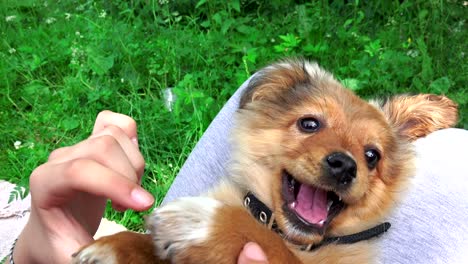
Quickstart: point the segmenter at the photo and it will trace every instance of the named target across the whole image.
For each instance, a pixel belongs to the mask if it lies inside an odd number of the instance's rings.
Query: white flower
[[[50,17],[46,19],[45,22],[47,24],[51,24],[55,22],[57,20],[53,17]]]
[[[21,147],[22,143],[21,141],[15,141],[14,144],[15,149],[19,149]]]
[[[7,51],[11,54],[16,53],[16,49],[12,48],[11,48]]]
[[[458,33],[462,32],[463,30],[464,32],[464,28],[465,20],[460,20],[462,21],[459,21],[453,29],[453,32]]]
[[[105,18],[106,16],[107,15],[105,10],[101,10],[100,14],[99,15],[100,18]]]
[[[6,22],[11,22],[15,20],[16,20],[17,16],[16,15],[12,15],[10,16],[6,16],[5,19]]]
[[[68,20],[71,18],[71,14],[69,13],[65,13],[65,19]]]
[[[409,56],[413,58],[418,57],[419,55],[419,51],[415,50],[410,50],[407,52],[407,56]]]

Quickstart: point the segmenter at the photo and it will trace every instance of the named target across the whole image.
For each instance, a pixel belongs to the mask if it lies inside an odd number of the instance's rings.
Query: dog
[[[411,142],[436,130],[453,126],[457,121],[457,105],[445,96],[428,94],[410,95],[399,95],[380,101],[365,101],[343,86],[329,73],[315,63],[300,59],[291,59],[278,62],[264,68],[253,76],[242,96],[236,115],[236,124],[232,132],[232,160],[228,175],[212,190],[200,197],[181,198],[157,209],[145,220],[150,234],[126,232],[103,238],[83,248],[72,257],[74,263],[235,263],[244,245],[250,241],[258,243],[264,251],[270,263],[373,263],[375,254],[375,237],[383,234],[391,225],[384,220],[401,197],[413,172],[413,152]]]

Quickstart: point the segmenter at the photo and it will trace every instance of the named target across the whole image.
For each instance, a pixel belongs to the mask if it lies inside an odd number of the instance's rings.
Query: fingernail
[[[248,242],[244,247],[244,253],[247,258],[254,261],[267,261],[267,258],[265,254],[258,244],[257,244],[253,242]]]
[[[154,200],[153,196],[146,191],[141,188],[136,188],[132,190],[131,194],[131,198],[136,202],[142,206],[149,206],[153,204]]]
[[[131,140],[137,147],[138,145],[138,140],[135,136],[134,138],[131,138]]]

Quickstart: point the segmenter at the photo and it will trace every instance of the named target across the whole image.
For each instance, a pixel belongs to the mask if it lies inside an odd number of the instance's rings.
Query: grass
[[[141,149],[148,165],[143,184],[160,202],[182,164],[214,116],[242,82],[256,70],[274,60],[288,56],[300,56],[316,60],[360,95],[368,98],[401,93],[427,92],[447,95],[459,103],[460,109],[459,127],[468,128],[467,58],[466,6],[463,1],[310,1],[292,1],[287,4],[279,0],[189,1],[148,0],[118,1],[0,1],[0,178],[28,187],[28,178],[33,169],[45,161],[53,149],[73,144],[88,137],[97,113],[105,108],[129,115],[138,121]],[[118,213],[108,209],[106,215],[133,229],[141,229],[141,213],[132,212]],[[174,87],[177,98],[173,111],[167,111],[161,92],[168,87]]]

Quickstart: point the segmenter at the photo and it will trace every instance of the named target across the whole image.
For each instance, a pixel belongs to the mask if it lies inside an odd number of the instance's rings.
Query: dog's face
[[[381,221],[401,193],[401,188],[411,174],[413,154],[409,145],[410,140],[423,136],[437,129],[454,125],[457,118],[456,104],[444,97],[431,95],[405,96],[395,97],[381,104],[366,102],[341,86],[335,79],[316,64],[303,61],[286,61],[268,67],[259,72],[251,81],[241,100],[237,123],[234,133],[234,171],[236,180],[254,193],[273,210],[280,229],[291,239],[303,243],[317,242],[327,235],[341,235],[354,233],[371,227]]]

